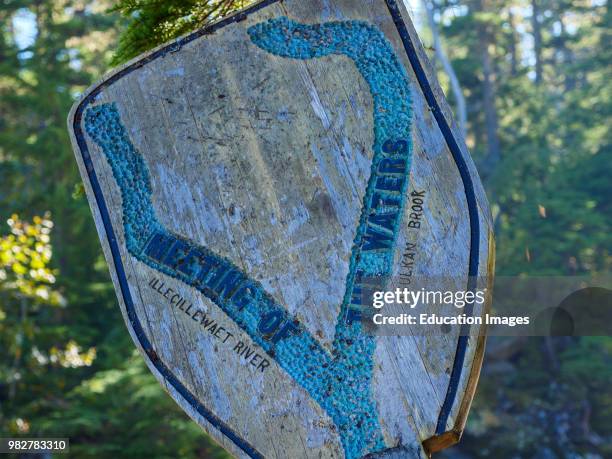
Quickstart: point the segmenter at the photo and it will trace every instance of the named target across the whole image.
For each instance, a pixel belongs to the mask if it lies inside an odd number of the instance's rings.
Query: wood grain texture
[[[68,120],[76,155],[122,311],[130,332],[153,374],[186,412],[236,457],[350,457],[331,415],[226,312],[197,289],[138,260],[128,251],[122,207],[124,197],[103,149],[87,133],[83,118],[89,108],[113,103],[132,144],[148,166],[153,207],[160,224],[173,233],[210,248],[257,281],[329,352],[333,350],[337,319],[344,296],[353,243],[370,174],[375,138],[371,89],[353,60],[339,53],[303,60],[278,57],[254,45],[247,32],[250,27],[281,15],[304,24],[365,20],[384,34],[409,78],[412,102],[412,160],[407,196],[394,246],[392,273],[399,280],[406,246],[416,245],[411,276],[427,289],[462,289],[467,285],[470,265],[485,282],[492,282],[493,242],[488,204],[474,166],[403,5],[390,1],[290,0],[268,3],[212,28],[165,45],[111,73],[90,89],[73,109]],[[459,440],[477,381],[485,343],[477,333],[465,339],[464,358],[457,360],[459,338],[455,332],[438,336],[383,336],[376,338],[371,391],[386,450],[379,457],[421,457]],[[425,192],[420,228],[411,227],[410,192]],[[225,331],[213,333],[193,318],[199,310]],[[423,72],[416,71],[405,46],[411,45]],[[458,376],[454,396],[448,396],[453,374]],[[465,176],[470,179],[473,207],[466,191]],[[477,243],[477,259],[469,262]],[[422,87],[425,78],[432,97]],[[239,353],[248,346],[250,357]],[[485,306],[473,312],[483,316]],[[474,215],[479,232],[474,233]]]

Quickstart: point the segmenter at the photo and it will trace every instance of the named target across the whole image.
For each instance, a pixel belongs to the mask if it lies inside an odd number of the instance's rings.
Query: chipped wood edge
[[[486,344],[486,325],[483,325],[478,336],[474,358],[465,393],[462,399],[455,423],[451,430],[442,434],[431,437],[422,443],[427,455],[431,457],[431,454],[435,453],[454,445],[459,442],[464,431],[469,411],[475,395],[481,371]],[[494,282],[495,264],[495,238],[492,230],[489,230],[488,235],[489,240],[488,249],[487,274],[488,276],[487,291],[484,310],[484,314],[490,313],[492,304],[492,295]]]

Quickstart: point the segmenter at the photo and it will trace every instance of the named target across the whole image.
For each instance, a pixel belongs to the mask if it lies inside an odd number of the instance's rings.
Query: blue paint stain
[[[372,393],[374,338],[363,333],[358,311],[362,278],[378,277],[381,289],[391,272],[393,252],[404,203],[411,159],[411,114],[409,81],[390,44],[377,28],[360,21],[333,22],[319,25],[302,25],[285,18],[279,18],[251,27],[248,32],[253,43],[270,53],[295,59],[310,59],[332,54],[341,54],[351,58],[368,84],[374,101],[374,138],[372,167],[351,254],[349,272],[331,354],[321,346],[314,337],[255,281],[228,260],[211,251],[165,229],[158,221],[151,200],[151,186],[148,169],[142,157],[131,142],[114,103],[91,107],[85,114],[85,130],[103,150],[122,195],[124,231],[128,250],[138,260],[197,289],[214,302],[282,367],[326,412],[336,425],[347,459],[385,450],[385,446]]]

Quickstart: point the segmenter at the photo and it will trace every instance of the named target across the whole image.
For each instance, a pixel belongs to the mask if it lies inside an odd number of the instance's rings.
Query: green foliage
[[[97,237],[85,199],[72,199],[71,190],[79,180],[65,127],[66,114],[75,97],[91,80],[92,61],[102,60],[107,50],[103,41],[87,42],[98,34],[105,35],[113,20],[85,10],[85,4],[66,1],[44,2],[12,1],[0,5],[0,177],[0,220],[9,222],[10,233],[2,238],[2,268],[5,275],[0,281],[1,308],[5,316],[2,324],[0,364],[0,432],[24,435],[39,432],[39,418],[28,414],[28,406],[39,399],[62,400],[64,390],[75,385],[90,371],[97,367],[96,349],[113,323],[93,320],[89,308],[98,308],[102,314],[112,308],[111,291],[107,286],[106,294],[87,297],[92,282],[108,283],[108,274],[94,265],[93,261],[100,258],[100,248],[82,241]],[[13,213],[21,214],[25,222],[18,219]]]
[[[252,0],[124,0],[119,0],[114,10],[121,12],[124,17],[128,19],[128,24],[121,35],[118,48],[112,63],[118,64],[126,61],[161,44],[195,29],[202,27],[238,9],[255,2]]]
[[[49,409],[50,415],[40,425],[46,431],[73,438],[85,438],[84,443],[71,445],[71,453],[76,457],[138,458],[143,457],[172,458],[224,458],[228,455],[219,447],[206,440],[200,427],[186,418],[171,398],[165,393],[160,385],[150,374],[139,354],[134,350],[129,358],[115,368],[95,373],[66,395],[65,405],[61,414],[43,405],[40,409]]]
[[[17,215],[12,215],[8,222],[10,229],[10,234],[0,237],[0,279],[3,283],[7,292],[11,293],[15,298],[24,299],[40,304],[55,305],[62,305],[66,302],[59,293],[51,288],[55,281],[55,272],[49,268],[52,252],[50,241],[50,234],[53,223],[47,215],[44,219],[35,215],[32,223],[21,221]],[[0,313],[0,317],[6,317],[6,313]]]

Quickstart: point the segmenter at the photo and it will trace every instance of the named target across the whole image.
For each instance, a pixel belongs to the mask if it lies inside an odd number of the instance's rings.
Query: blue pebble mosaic
[[[128,252],[141,262],[198,290],[216,304],[261,347],[321,406],[334,422],[347,458],[355,458],[386,449],[377,413],[376,403],[372,396],[375,338],[362,332],[362,279],[379,278],[381,289],[391,272],[393,256],[407,189],[412,156],[411,137],[412,112],[409,80],[392,47],[378,28],[361,21],[332,22],[315,25],[300,24],[285,17],[264,22],[249,28],[248,33],[254,45],[277,56],[295,59],[312,59],[333,54],[345,55],[351,59],[368,85],[374,102],[374,140],[371,173],[363,200],[363,205],[352,248],[346,286],[331,353],[322,346],[305,327],[246,273],[210,248],[199,245],[166,229],[158,221],[151,199],[152,191],[147,164],[132,143],[114,103],[90,107],[85,114],[85,131],[103,151],[121,193],[124,231]]]

